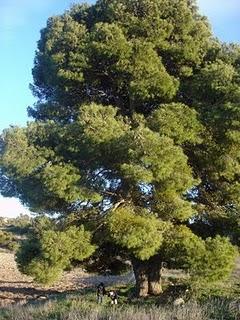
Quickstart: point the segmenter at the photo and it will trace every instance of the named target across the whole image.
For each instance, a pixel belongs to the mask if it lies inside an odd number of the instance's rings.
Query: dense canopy
[[[1,191],[3,195],[20,197],[21,201],[39,214],[57,214],[61,222],[54,227],[54,231],[48,230],[37,235],[38,248],[24,267],[21,253],[19,257],[20,269],[45,282],[47,271],[54,267],[63,269],[76,260],[82,261],[95,251],[95,257],[103,250],[114,247],[114,254],[131,260],[136,277],[137,295],[156,294],[161,292],[161,262],[190,271],[193,281],[215,282],[227,276],[233,267],[236,251],[231,242],[236,245],[239,238],[240,168],[240,46],[223,44],[213,37],[207,19],[199,14],[194,0],[99,0],[93,5],[75,5],[63,14],[49,18],[46,27],[42,30],[34,62],[32,91],[39,101],[27,110],[33,119],[25,128],[14,127],[5,130],[1,137]],[[56,250],[45,239],[59,237],[66,246],[73,248],[71,234],[79,234],[78,245],[86,246],[85,254],[67,255],[67,261],[59,264],[48,256]],[[64,245],[56,252],[66,257]],[[22,254],[31,248],[29,244],[22,249]],[[82,237],[83,231],[88,233],[87,242]]]

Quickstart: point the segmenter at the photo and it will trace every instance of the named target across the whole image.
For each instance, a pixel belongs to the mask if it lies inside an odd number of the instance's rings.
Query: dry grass
[[[0,319],[3,320],[240,320],[240,303],[238,300],[230,302],[226,300],[218,299],[211,300],[202,304],[195,302],[190,302],[182,307],[176,307],[169,305],[159,307],[155,306],[149,306],[142,304],[135,306],[125,304],[114,306],[109,305],[107,301],[102,305],[95,304],[95,297],[92,293],[81,296],[71,296],[58,300],[51,300],[46,302],[23,306],[13,306],[0,310]]]

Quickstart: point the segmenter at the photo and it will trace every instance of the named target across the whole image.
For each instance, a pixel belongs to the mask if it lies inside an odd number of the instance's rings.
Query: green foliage
[[[19,245],[12,233],[7,231],[0,230],[0,247],[2,247],[9,250],[13,251],[17,251]]]
[[[205,252],[205,248],[204,241],[196,235],[188,228],[185,226],[180,226],[178,227],[174,227],[168,234],[165,240],[166,242],[164,246],[164,256],[167,260],[172,259],[172,264],[179,268],[183,268],[187,270],[192,268],[194,273],[198,269],[202,262],[202,258]]]
[[[158,55],[154,49],[154,45],[147,43],[143,43],[139,41],[135,43],[134,50],[134,57],[132,63],[129,67],[132,75],[132,80],[129,86],[130,98],[138,103],[143,103],[146,101],[153,101],[159,99],[164,101],[168,101],[175,96],[178,86],[178,81],[172,77],[168,74]]]
[[[34,63],[32,91],[39,100],[27,111],[35,119],[24,128],[12,127],[3,132],[0,143],[0,188],[3,195],[16,196],[34,211],[41,214],[57,214],[62,223],[51,225],[50,221],[38,221],[35,227],[35,235],[23,244],[18,254],[19,267],[25,272],[42,281],[49,281],[75,260],[83,260],[93,253],[95,246],[91,244],[91,232],[100,249],[105,248],[111,239],[116,249],[112,256],[119,250],[124,257],[137,257],[149,273],[153,264],[160,267],[162,259],[179,267],[190,269],[193,281],[196,273],[202,280],[202,270],[208,270],[204,278],[215,282],[229,273],[236,252],[226,239],[218,236],[228,236],[234,241],[239,238],[238,221],[240,186],[240,154],[239,71],[240,51],[239,46],[222,44],[212,37],[208,23],[199,13],[194,1],[184,0],[99,0],[93,5],[76,5],[62,15],[50,18],[41,33]],[[152,279],[149,274],[145,276],[151,283]]]
[[[193,68],[201,64],[208,47],[210,32],[207,23],[187,1],[177,1],[173,4],[170,0],[146,0],[139,2],[123,0],[119,1],[99,1],[91,7],[75,6],[63,15],[48,19],[47,28],[42,30],[42,35],[39,43],[33,72],[34,78],[33,92],[42,100],[47,99],[52,106],[39,102],[36,107],[30,109],[30,114],[39,119],[57,119],[62,120],[70,117],[75,114],[77,105],[83,101],[91,101],[117,105],[122,110],[143,110],[145,105],[149,111],[153,103],[155,105],[173,98],[178,90],[179,77],[191,75]],[[72,106],[67,109],[63,106]],[[78,90],[73,89],[77,86]]]
[[[109,217],[108,222],[109,227],[111,236],[116,243],[126,248],[132,252],[135,256],[141,260],[148,260],[152,256],[157,253],[163,241],[163,235],[167,230],[169,228],[169,224],[163,221],[158,220],[154,215],[148,215],[146,211],[140,209],[139,208],[140,212],[134,212],[133,208],[129,207],[122,207],[115,210]]]
[[[20,214],[20,215],[15,218],[14,218],[12,222],[15,227],[17,227],[25,229],[29,228],[31,225],[32,220],[30,216],[27,214]]]
[[[54,230],[56,229],[56,225],[54,221],[54,220],[49,217],[45,215],[39,215],[34,218],[32,223],[33,227],[32,233],[36,236],[41,236],[45,231]]]
[[[200,135],[203,128],[197,117],[196,111],[183,104],[171,103],[173,104],[166,104],[161,106],[155,111],[151,115],[149,119],[149,125],[151,129],[155,131],[160,133],[160,135],[165,135],[173,139],[176,144],[182,144],[188,142],[193,144],[200,143],[202,139]]]
[[[57,280],[59,279],[63,272],[62,265],[51,264],[48,260],[43,259],[39,258],[34,258],[26,267],[24,270],[25,274],[32,276],[36,281],[42,284],[49,285],[53,283]]]
[[[103,107],[105,106],[94,104],[82,106],[79,112],[77,125],[78,124],[82,130],[84,138],[87,139],[87,147],[94,152],[99,152],[99,157],[102,153],[103,160],[109,153],[112,153],[112,149],[117,147],[113,145],[115,144],[124,136],[126,131],[129,130],[129,125],[125,123],[123,117],[117,115],[117,109],[111,106]]]
[[[0,245],[3,245],[12,240],[12,238],[13,238],[11,234],[5,231],[0,230]]]
[[[208,64],[207,64],[195,78],[192,83],[194,88],[194,92],[198,92],[197,96],[203,101],[207,101],[209,103],[221,103],[229,101],[229,95],[234,101],[238,101],[240,96],[238,75],[237,71],[234,66],[225,62],[220,60],[217,60]]]
[[[20,247],[17,253],[17,262],[21,271],[29,275],[33,276],[35,280],[45,284],[50,284],[57,280],[65,269],[68,268],[73,260],[81,261],[89,257],[95,250],[97,247],[91,244],[91,236],[90,232],[86,231],[83,226],[78,228],[74,226],[64,231],[57,231],[50,229],[46,230],[38,228],[38,232],[31,235]]]
[[[4,130],[2,138],[5,142],[5,148],[2,160],[8,172],[11,177],[24,177],[32,173],[34,169],[44,164],[45,160],[42,156],[41,151],[39,152],[33,145],[29,145],[26,133],[26,129],[23,129],[15,127],[10,130]]]
[[[187,158],[182,149],[174,144],[173,140],[149,129],[146,123],[136,116],[132,122],[116,114],[117,110],[110,106],[106,107],[95,104],[80,107],[78,118],[74,124],[65,125],[64,129],[54,132],[54,141],[48,124],[32,125],[28,127],[26,136],[29,140],[29,146],[41,144],[39,157],[44,152],[45,159],[41,166],[37,163],[35,168],[28,173],[21,173],[14,179],[17,189],[22,189],[24,201],[38,208],[39,203],[48,211],[50,206],[60,211],[80,200],[95,202],[100,202],[106,194],[107,189],[110,189],[107,182],[113,179],[120,178],[127,181],[131,185],[135,186],[135,191],[131,191],[132,187],[129,187],[129,191],[137,196],[144,193],[139,187],[140,183],[155,184],[159,195],[168,193],[168,199],[172,193],[174,198],[181,197],[181,193],[185,192],[197,182],[193,179],[191,169],[187,163]],[[4,136],[3,138],[8,147],[8,151],[13,155],[7,159],[3,156],[2,163],[6,171],[10,166],[16,168],[14,148]],[[106,173],[106,177],[98,174],[99,170]],[[183,198],[180,202],[186,207]],[[26,165],[26,159],[24,158],[24,165]],[[157,184],[161,185],[160,189]],[[42,199],[46,200],[45,204]]]
[[[161,219],[165,220],[176,221],[186,221],[190,218],[195,214],[196,214],[196,208],[189,202],[180,195],[174,190],[173,189],[167,190],[162,192],[160,187],[160,190],[156,190],[156,199],[154,205],[154,209],[155,211]]]
[[[206,252],[203,258],[203,263],[199,267],[197,274],[201,279],[201,283],[214,282],[221,280],[227,277],[231,272],[235,264],[235,260],[238,253],[236,248],[232,246],[228,238],[225,238],[218,236],[215,238],[207,238],[205,245],[206,249]]]
[[[7,249],[14,252],[15,253],[17,252],[20,246],[19,241],[12,241],[7,244]]]
[[[135,129],[130,131],[127,140],[129,147],[127,151],[127,163],[122,164],[121,169],[126,176],[136,182],[159,183],[163,183],[163,189],[170,189],[186,191],[188,187],[194,184],[194,181],[191,174],[191,170],[188,166],[186,157],[180,148],[174,145],[173,141],[171,139],[153,132],[147,127],[141,125]],[[181,170],[181,176],[178,175]]]
[[[190,273],[191,277],[190,284],[194,288],[205,285],[206,287],[222,280],[229,276],[235,264],[235,260],[237,255],[237,250],[226,237],[207,238],[205,241],[197,236],[188,228],[184,226],[172,228],[172,231],[167,234],[163,248],[163,255],[166,260],[170,258],[170,262],[173,266],[185,269]]]
[[[19,270],[24,273],[28,274],[28,267],[31,262],[35,257],[40,255],[40,245],[39,240],[40,239],[35,236],[29,236],[29,238],[28,239],[23,241],[20,246],[16,254],[16,260]]]
[[[80,175],[78,171],[72,165],[68,164],[60,164],[62,163],[54,165],[48,165],[44,168],[43,177],[43,182],[47,187],[49,191],[54,193],[61,198],[68,202],[71,202],[79,198],[81,194],[79,192],[78,183],[80,179]]]

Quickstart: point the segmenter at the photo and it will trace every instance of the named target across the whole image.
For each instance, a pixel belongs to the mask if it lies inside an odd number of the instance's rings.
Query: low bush
[[[17,250],[19,246],[18,240],[17,242],[14,237],[11,233],[6,231],[0,230],[0,247],[13,251],[17,251]]]

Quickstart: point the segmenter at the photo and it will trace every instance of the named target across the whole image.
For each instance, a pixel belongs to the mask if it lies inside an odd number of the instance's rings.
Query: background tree
[[[219,281],[228,275],[234,264],[236,251],[226,236],[234,240],[238,231],[239,199],[239,95],[239,47],[224,45],[213,39],[206,18],[200,15],[194,1],[184,0],[100,0],[94,5],[76,5],[62,15],[50,18],[42,31],[35,59],[32,90],[39,101],[27,111],[35,119],[25,128],[10,128],[1,135],[1,190],[4,195],[16,196],[38,213],[57,213],[62,221],[60,230],[50,231],[39,238],[39,251],[32,255],[24,267],[21,258],[18,262],[23,271],[29,273],[30,267],[38,275],[49,268],[52,262],[51,251],[48,240],[57,236],[61,237],[63,251],[56,249],[60,259],[70,239],[66,236],[69,224],[91,232],[93,242],[98,243],[98,250],[112,246],[132,262],[136,280],[137,295],[157,294],[161,292],[161,266],[162,262],[189,270],[193,279],[204,279],[205,283]],[[63,270],[73,260],[70,254],[67,262],[60,264]],[[78,259],[86,258],[94,249],[88,241],[89,252]],[[22,249],[23,256],[29,251]]]

